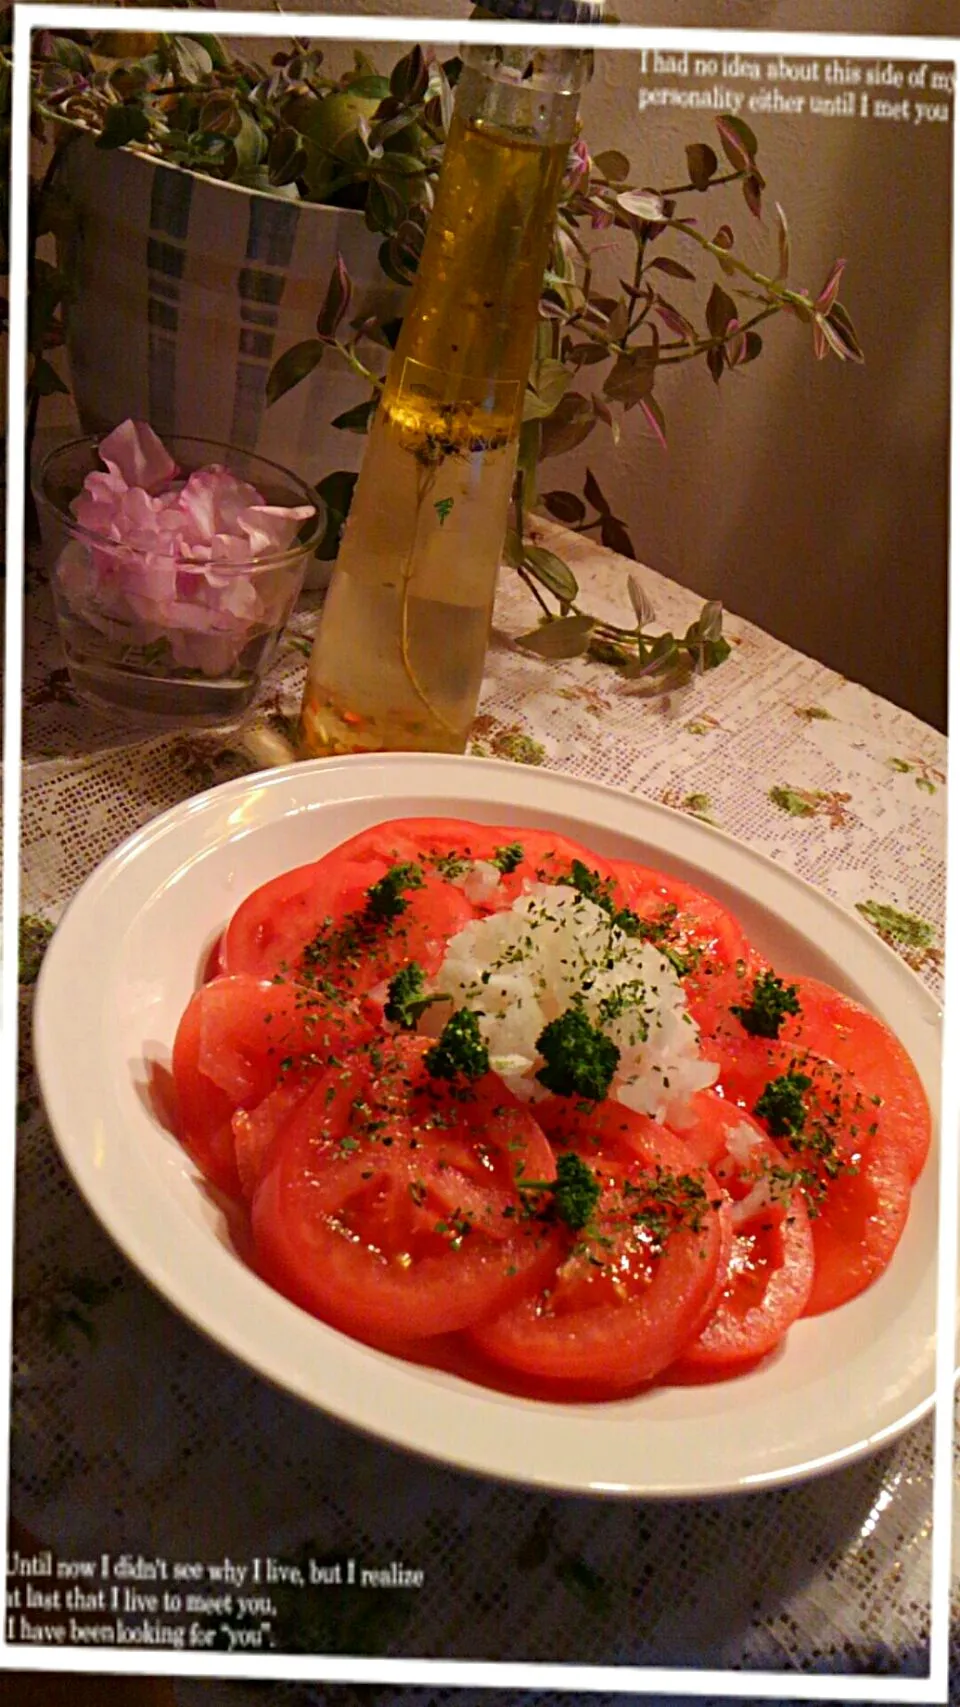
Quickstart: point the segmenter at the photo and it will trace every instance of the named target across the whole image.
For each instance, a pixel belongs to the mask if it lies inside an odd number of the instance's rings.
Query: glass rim
[[[249,558],[249,563],[213,563],[199,559],[184,559],[184,566],[202,571],[233,568],[254,573],[285,567],[311,552],[321,538],[327,523],[327,508],[323,499],[298,474],[272,459],[228,443],[187,434],[169,434],[160,441],[172,456],[176,446],[196,446],[228,454],[222,460],[230,472],[229,456],[248,458],[292,485],[313,508],[314,516],[300,524],[310,530],[305,538],[296,540],[282,550]],[[57,459],[82,450],[91,450],[97,456],[102,439],[97,435],[80,435],[51,448],[36,467],[32,483],[35,498],[63,523],[82,543],[113,551],[125,550],[147,555],[143,549],[108,537],[83,526],[51,497],[46,489],[50,469]],[[195,472],[210,464],[199,464]]]

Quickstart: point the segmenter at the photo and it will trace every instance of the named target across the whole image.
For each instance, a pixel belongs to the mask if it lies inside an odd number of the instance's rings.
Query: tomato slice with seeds
[[[840,992],[813,978],[777,973],[784,985],[793,989],[801,1012],[783,1016],[776,1041],[786,1048],[808,1049],[854,1074],[873,1105],[882,1110],[885,1131],[901,1143],[912,1184],[920,1175],[930,1148],[932,1127],[929,1105],[915,1066],[898,1038],[877,1016]],[[770,1040],[752,1036],[732,1009],[751,1003],[755,976],[772,969],[754,955],[739,973],[729,968],[710,978],[702,988],[688,991],[691,1012],[701,1031],[701,1052],[735,1064],[742,1071],[746,1062],[752,1062],[758,1075],[764,1073]]]
[[[367,1030],[349,1009],[294,984],[277,985],[251,976],[218,977],[196,991],[182,1016],[173,1045],[172,1069],[179,1114],[178,1137],[210,1183],[236,1197],[242,1188],[236,1162],[232,1121],[237,1110],[255,1108],[277,1084],[286,1064],[308,1057],[326,1067],[329,1057],[349,1051]]]
[[[476,916],[463,891],[436,873],[425,873],[421,887],[403,891],[397,917],[379,917],[369,911],[368,890],[387,874],[394,862],[381,857],[340,862],[337,867],[305,867],[263,886],[243,903],[229,924],[223,940],[222,963],[231,971],[244,971],[259,977],[287,976],[305,983],[332,986],[355,998],[385,980],[410,960],[417,960],[427,975],[439,969],[448,939]]]
[[[736,917],[718,901],[686,882],[635,863],[616,861],[611,863],[625,897],[625,905],[656,930],[655,940],[685,956],[693,956],[693,967],[684,980],[687,990],[697,989],[701,980],[717,967],[731,968],[751,954],[750,944]]]
[[[354,1103],[365,1088],[365,1082],[354,1065],[329,1067],[319,1072],[314,1068],[295,1070],[282,1077],[269,1094],[251,1110],[239,1109],[231,1121],[237,1167],[243,1194],[249,1201],[270,1164],[274,1149],[281,1136],[293,1128],[304,1129],[315,1146],[344,1141],[355,1148],[349,1135]]]
[[[686,1344],[700,1332],[716,1301],[718,1272],[725,1257],[727,1214],[718,1185],[705,1170],[697,1169],[685,1145],[664,1131],[635,1133],[636,1153],[631,1157],[595,1153],[594,1113],[584,1113],[580,1151],[602,1187],[598,1205],[586,1228],[566,1235],[564,1256],[549,1284],[501,1315],[470,1330],[470,1341],[491,1359],[540,1380],[593,1388],[599,1397],[641,1386],[675,1361]],[[576,1106],[562,1123],[569,1139],[576,1139]]]
[[[811,1178],[805,1189],[811,1219],[815,1257],[815,1278],[804,1314],[814,1315],[836,1307],[865,1290],[887,1267],[904,1229],[910,1206],[910,1172],[895,1129],[866,1095],[855,1076],[821,1055],[776,1043],[767,1046],[766,1080],[753,1060],[724,1066],[722,1084],[727,1097],[756,1113],[789,1166],[806,1170]],[[758,1101],[768,1084],[795,1074],[810,1082],[797,1090],[803,1117],[799,1133],[779,1134],[779,1122],[759,1112]]]
[[[802,1014],[785,1035],[786,1043],[797,1041],[853,1072],[877,1104],[885,1131],[901,1145],[912,1184],[924,1168],[931,1142],[932,1126],[930,1109],[919,1075],[902,1043],[880,1019],[846,996],[813,978],[791,977],[784,980],[796,986]]]
[[[501,1310],[541,1284],[555,1269],[560,1249],[559,1233],[528,1215],[515,1183],[518,1174],[549,1180],[556,1172],[550,1147],[533,1117],[491,1074],[469,1087],[430,1081],[422,1062],[427,1045],[414,1038],[399,1039],[385,1072],[391,1095],[380,1098],[378,1077],[371,1077],[365,1089],[363,1118],[349,1127],[356,1147],[348,1152],[311,1132],[308,1120],[297,1118],[276,1139],[252,1201],[252,1224],[260,1274],[303,1308],[369,1343],[396,1350],[406,1342],[454,1332]]]
[[[498,851],[517,849],[521,857],[503,873],[495,891],[475,901],[478,912],[485,913],[510,906],[532,883],[558,884],[568,881],[576,861],[602,886],[608,886],[617,907],[624,904],[613,861],[604,859],[579,842],[559,832],[509,825],[494,826],[457,820],[424,818],[399,820],[362,833],[345,847],[353,859],[371,856],[419,860],[425,866],[462,882],[466,868],[475,861],[494,863]]]
[[[715,1178],[732,1200],[733,1243],[728,1267],[715,1309],[699,1338],[686,1348],[673,1372],[728,1375],[770,1354],[806,1308],[812,1292],[815,1256],[811,1226],[802,1192],[778,1189],[778,1175],[784,1171],[784,1158],[754,1119],[708,1091],[692,1099],[697,1106],[696,1143],[709,1153]],[[686,1135],[693,1148],[693,1132]]]

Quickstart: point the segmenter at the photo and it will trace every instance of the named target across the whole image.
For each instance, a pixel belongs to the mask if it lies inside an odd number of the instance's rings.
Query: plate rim
[[[931,1392],[905,1414],[824,1460],[773,1468],[735,1481],[687,1480],[682,1485],[602,1484],[512,1467],[509,1463],[478,1462],[477,1451],[445,1441],[441,1447],[412,1440],[386,1406],[373,1423],[318,1397],[300,1370],[282,1369],[253,1342],[264,1338],[262,1324],[252,1336],[245,1323],[204,1319],[202,1289],[194,1293],[143,1238],[143,1229],[117,1221],[118,1202],[93,1191],[81,1144],[62,1136],[51,1106],[48,1043],[49,1010],[76,923],[115,876],[191,818],[210,824],[235,797],[266,788],[269,800],[282,802],[289,783],[302,784],[264,822],[281,821],[319,807],[382,800],[385,816],[395,795],[424,793],[427,803],[471,792],[469,778],[484,773],[489,783],[475,804],[498,805],[497,782],[509,779],[513,787],[530,773],[504,760],[432,754],[375,754],[294,764],[229,779],[169,807],[124,838],[85,879],[66,908],[45,956],[35,994],[33,1025],[36,1069],[44,1105],[57,1148],[80,1194],[107,1233],[146,1282],[201,1333],[264,1380],[359,1432],[423,1459],[481,1477],[570,1494],[661,1500],[720,1498],[794,1484],[836,1471],[882,1449],[929,1414],[935,1403],[933,1358],[929,1358]],[[722,843],[737,861],[757,862],[789,889],[799,886],[819,908],[831,910],[904,983],[921,993],[921,1003],[942,1020],[942,1005],[914,971],[860,917],[798,873],[730,833],[642,795],[544,766],[535,775],[573,792],[570,801],[545,805],[543,816],[584,818],[584,795],[621,803],[663,825],[683,826],[683,837],[706,848]],[[278,1307],[336,1341],[338,1356],[351,1363],[386,1357],[300,1311],[247,1270],[247,1277]],[[369,795],[314,782],[380,772],[395,776],[395,793]],[[424,1390],[419,1367],[388,1358],[393,1377]],[[476,1407],[502,1404],[506,1396],[464,1384],[463,1396]],[[524,800],[505,801],[504,809],[537,814],[536,790]],[[659,850],[683,865],[697,864],[687,849]],[[626,840],[641,841],[643,829],[626,824],[620,832]],[[257,824],[216,840],[238,844]],[[463,779],[462,789],[442,784],[447,770]],[[203,844],[184,863],[210,855],[212,844]],[[206,1244],[208,1229],[193,1225],[191,1231]],[[575,1407],[555,1406],[568,1415]]]

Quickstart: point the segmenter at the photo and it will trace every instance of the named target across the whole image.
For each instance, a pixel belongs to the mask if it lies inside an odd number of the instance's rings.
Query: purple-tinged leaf
[[[405,110],[384,119],[377,118],[369,128],[366,139],[372,151],[382,152],[384,145],[394,137],[402,134],[411,129],[414,123],[414,115]],[[391,168],[394,163],[391,158]]]
[[[620,343],[626,334],[629,323],[629,312],[626,302],[620,301],[615,307],[608,320],[607,332],[610,339],[613,343]]]
[[[652,390],[657,358],[649,347],[643,347],[620,355],[602,384],[605,397],[622,404],[627,408],[634,406]]]
[[[606,150],[595,156],[593,163],[594,169],[607,181],[615,183],[622,183],[628,177],[630,170],[630,163],[627,157],[618,150]]]
[[[615,420],[612,412],[599,396],[594,394],[591,399],[595,415],[614,431],[615,437],[617,432]]]
[[[737,318],[736,307],[732,299],[719,284],[714,283],[707,303],[705,316],[707,327],[712,337],[717,338],[723,337],[730,323]]]
[[[823,323],[818,319],[814,322],[813,331],[814,352],[817,360],[822,360],[827,352],[827,342],[823,328]]]
[[[691,182],[698,191],[705,191],[717,170],[718,158],[712,148],[705,144],[691,144],[686,147],[686,155],[688,170]]]
[[[745,334],[746,352],[742,359],[741,365],[753,360],[761,354],[763,346],[761,335],[752,329]]]
[[[429,81],[429,71],[422,48],[418,44],[394,66],[390,79],[390,91],[396,99],[412,104],[421,101],[427,93]]]
[[[824,314],[828,313],[835,303],[839,294],[840,284],[843,272],[847,263],[844,259],[838,259],[834,263],[820,292],[815,301],[815,307]]]
[[[738,322],[733,320],[727,330],[727,340],[724,347],[727,365],[732,368],[740,365],[745,360],[747,347],[746,334],[739,327]]]
[[[575,448],[587,438],[597,423],[590,400],[581,394],[569,391],[561,400],[554,412],[540,423],[541,438],[540,459],[561,454]]]
[[[352,285],[342,254],[338,251],[334,268],[330,278],[324,303],[317,318],[317,332],[321,338],[332,339],[340,323],[348,311],[352,292]]]
[[[728,224],[724,224],[719,227],[712,240],[714,246],[723,250],[731,250],[735,240],[732,228]],[[730,276],[734,276],[737,270],[734,264],[723,255],[717,257],[722,270]]]
[[[723,150],[729,161],[736,171],[749,171],[753,168],[758,145],[756,137],[748,125],[742,120],[730,114],[722,114],[715,122]]]
[[[752,173],[743,180],[743,192],[745,201],[751,213],[757,218],[761,218],[763,180],[758,174]]]
[[[828,347],[842,360],[850,359],[850,352],[842,336],[838,333],[828,317],[823,317],[817,322]]]
[[[666,450],[667,446],[666,435],[666,425],[662,410],[653,395],[642,400],[640,406],[662,447]]]
[[[641,681],[660,674],[665,669],[674,667],[680,659],[679,650],[675,637],[667,632],[657,637],[650,645],[648,650],[642,647],[640,657],[623,671],[625,680],[634,681]]]
[[[778,251],[778,270],[775,282],[785,282],[789,275],[790,263],[790,244],[789,229],[785,213],[781,205],[776,202],[775,207],[777,223]]]
[[[840,302],[835,302],[826,318],[829,325],[844,344],[847,358],[859,363],[863,362],[865,358],[850,316]]]
[[[664,200],[656,191],[644,189],[621,192],[616,199],[618,206],[625,212],[644,221],[658,221],[664,216]]]
[[[671,277],[690,281],[694,281],[696,277],[695,273],[671,257],[659,256],[649,262],[647,269],[656,269],[665,273]]]
[[[594,365],[608,359],[610,352],[606,345],[595,343],[582,343],[571,347],[568,358],[571,364],[577,367]]]
[[[722,346],[713,344],[706,353],[706,361],[711,375],[715,382],[718,383],[725,369],[725,361]]]
[[[659,296],[656,301],[654,311],[668,328],[675,332],[689,344],[695,344],[697,340],[696,330],[688,319],[671,304]]]
[[[276,362],[268,375],[265,391],[267,405],[272,404],[315,369],[323,357],[325,346],[321,340],[306,340],[291,347]]]

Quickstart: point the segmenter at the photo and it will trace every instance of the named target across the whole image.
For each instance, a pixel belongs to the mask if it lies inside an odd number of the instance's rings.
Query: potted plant
[[[138,412],[161,431],[214,431],[296,468],[319,487],[331,519],[319,556],[332,560],[407,285],[416,270],[460,63],[415,46],[384,77],[362,53],[345,76],[330,78],[318,47],[296,40],[267,67],[234,56],[212,35],[159,36],[122,58],[102,52],[124,41],[46,35],[38,40],[33,84],[38,123],[55,122],[59,144],[41,218],[58,232],[59,273],[40,305],[66,293],[65,335],[78,410],[91,431]],[[528,518],[535,507],[633,557],[628,531],[587,469],[582,494],[541,488],[543,462],[583,443],[599,427],[617,435],[623,413],[640,408],[657,440],[666,441],[659,382],[666,367],[688,360],[702,361],[715,384],[762,353],[763,322],[785,313],[810,327],[815,354],[862,361],[856,331],[838,296],[843,263],[834,261],[817,296],[789,286],[790,234],[779,204],[775,263],[764,273],[740,258],[731,224],[704,222],[702,197],[736,185],[751,217],[759,217],[765,190],[756,137],[743,120],[721,114],[711,140],[690,143],[676,184],[658,191],[636,183],[628,157],[615,149],[592,157],[582,137],[571,152],[526,402],[513,527],[505,553],[539,605],[540,621],[523,642],[547,658],[589,651],[622,667],[642,691],[672,686],[724,659],[719,606],[709,605],[683,638],[649,633],[650,610],[635,585],[633,625],[599,624],[581,605],[570,566],[529,538]],[[594,284],[594,232],[620,232],[633,254],[615,297]],[[702,317],[679,305],[700,260],[717,275]]]

